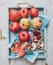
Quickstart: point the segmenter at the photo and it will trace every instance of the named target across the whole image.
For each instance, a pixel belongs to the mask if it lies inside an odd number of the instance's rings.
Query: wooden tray
[[[43,34],[44,36],[43,37],[44,38],[44,42],[45,44],[44,44],[45,46],[44,46],[44,50],[48,50],[46,49],[47,44],[46,44],[46,28],[43,30]],[[39,56],[37,57],[37,59],[46,59],[46,52],[43,52],[39,54]],[[39,15],[45,15],[46,11],[44,8],[40,7],[37,8],[39,10]],[[10,32],[10,30],[9,30],[9,44],[12,39],[14,38],[15,34],[13,34],[12,32]],[[11,53],[10,49],[8,48],[9,49],[9,54],[8,54],[9,58],[13,59],[12,58],[18,58],[17,56],[12,56]],[[17,10],[20,10],[20,8],[9,8],[9,11],[10,9],[17,9]],[[28,8],[30,10],[30,8]],[[10,21],[9,21],[10,22]],[[10,24],[10,23],[9,23]]]

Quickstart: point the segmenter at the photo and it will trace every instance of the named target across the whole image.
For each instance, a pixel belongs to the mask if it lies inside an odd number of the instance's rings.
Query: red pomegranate
[[[10,10],[9,15],[9,19],[13,22],[17,21],[18,19],[19,21],[20,16],[20,12],[16,10]]]

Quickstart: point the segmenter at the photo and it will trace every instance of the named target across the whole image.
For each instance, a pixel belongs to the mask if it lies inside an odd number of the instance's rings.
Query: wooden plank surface
[[[8,46],[7,48],[8,44],[8,38],[7,40],[8,37],[8,24],[7,26],[8,22],[8,15],[6,15],[8,12],[8,7],[12,7],[10,6],[14,7],[17,6],[17,3],[22,2],[27,2],[35,6],[39,6],[38,5],[41,7],[45,7],[47,10],[47,14],[50,18],[51,20],[49,26],[47,30],[47,39],[48,51],[46,52],[48,52],[47,56],[47,60],[46,61],[42,60],[35,61],[35,64],[33,65],[42,65],[40,64],[45,65],[44,63],[47,62],[48,64],[49,65],[53,65],[53,60],[52,62],[53,58],[53,36],[52,38],[53,34],[53,23],[52,25],[53,21],[53,13],[52,15],[53,11],[53,6],[52,8],[53,4],[53,1],[51,0],[13,0],[15,1],[9,0],[0,0],[1,5],[0,6],[0,28],[2,28],[2,33],[4,37],[5,35],[6,39],[6,40],[0,40],[0,65],[20,65],[24,64],[25,65],[29,65],[29,61],[28,63],[26,63],[21,60],[15,59],[17,60],[10,60],[9,62],[8,57]]]

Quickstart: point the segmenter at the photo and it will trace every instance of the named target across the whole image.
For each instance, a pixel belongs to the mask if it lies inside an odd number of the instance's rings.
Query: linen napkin
[[[42,21],[42,25],[40,29],[40,30],[44,30],[45,26],[46,28],[48,24],[50,19],[46,16],[45,15],[41,15],[38,17],[40,17]]]
[[[26,59],[30,62],[34,63],[34,62],[37,58],[39,54],[40,53],[35,53],[37,54],[25,55],[24,58]]]
[[[14,42],[14,41],[19,40],[18,36],[15,36],[10,43],[9,42],[8,48],[11,48]]]

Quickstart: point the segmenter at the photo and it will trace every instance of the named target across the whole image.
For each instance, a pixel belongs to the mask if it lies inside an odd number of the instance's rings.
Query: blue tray
[[[44,50],[47,50],[46,47],[47,46],[46,41],[46,28],[41,32],[43,32],[43,36],[44,44]],[[46,59],[46,52],[43,52],[39,54],[37,58],[38,59]],[[45,15],[46,12],[44,8],[38,8],[39,12],[39,15]],[[9,29],[9,44],[11,40],[12,42],[12,40],[15,36],[15,34],[13,34]],[[19,58],[17,56],[13,56],[9,48],[8,47],[9,51],[9,55],[8,53],[9,58],[12,58],[10,59],[15,58]],[[19,10],[19,8],[9,8],[9,11],[11,9],[15,9]],[[10,25],[10,20],[9,23]],[[28,9],[30,9],[29,7]],[[29,18],[30,18],[30,17],[29,16]]]

